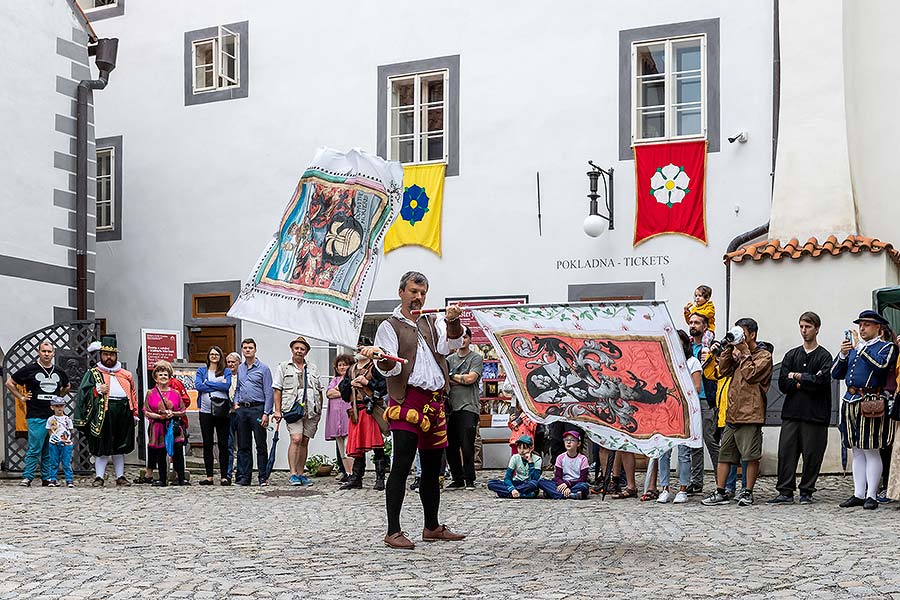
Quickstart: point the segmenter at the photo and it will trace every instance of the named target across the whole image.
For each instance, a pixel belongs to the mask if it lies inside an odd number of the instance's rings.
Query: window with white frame
[[[633,100],[632,125],[632,142],[661,141],[680,139],[703,138],[707,137],[706,108],[706,35],[636,43],[632,45]]]
[[[113,230],[115,222],[115,159],[115,147],[98,148],[96,152],[96,161],[97,165],[96,180],[96,230],[100,232]]]
[[[446,124],[449,70],[432,71],[388,78],[388,87],[388,158],[406,164],[417,164],[447,161],[448,139]]]
[[[193,81],[192,89],[195,94],[236,87],[240,86],[240,35],[224,26],[219,26],[216,37],[194,41],[192,45]]]

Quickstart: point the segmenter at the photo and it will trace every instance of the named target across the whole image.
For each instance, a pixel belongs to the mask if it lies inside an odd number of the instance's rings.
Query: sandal
[[[625,488],[619,492],[611,495],[610,497],[613,499],[624,499],[633,498],[637,497],[637,490],[633,488]]]
[[[640,497],[640,501],[644,502],[649,501],[656,501],[659,497],[659,491],[654,489],[655,490],[648,490],[643,493]]]

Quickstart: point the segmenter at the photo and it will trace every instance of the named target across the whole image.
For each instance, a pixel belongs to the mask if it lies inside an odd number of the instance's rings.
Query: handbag
[[[229,416],[231,408],[231,402],[228,398],[216,397],[210,397],[211,405],[211,411],[214,417],[220,418],[224,418]]]
[[[880,418],[884,416],[885,412],[885,398],[877,394],[864,394],[860,403],[861,415],[868,418]]]
[[[304,417],[307,397],[307,377],[308,367],[304,365],[303,376],[303,396],[302,401],[296,400],[290,410],[283,413],[283,419],[288,423],[295,423]]]

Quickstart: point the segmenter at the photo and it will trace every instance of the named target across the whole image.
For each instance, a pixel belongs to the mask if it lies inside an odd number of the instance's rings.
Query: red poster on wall
[[[488,306],[513,305],[528,304],[528,295],[520,295],[518,296],[476,297],[462,298],[446,298],[446,305],[455,304],[459,304],[463,309],[462,313],[460,317],[460,321],[464,327],[469,327],[472,332],[472,343],[477,345],[490,344],[490,341],[468,308],[474,308]]]
[[[144,363],[149,370],[157,361],[162,360],[173,362],[182,355],[181,350],[181,331],[165,330],[141,329],[141,334]]]

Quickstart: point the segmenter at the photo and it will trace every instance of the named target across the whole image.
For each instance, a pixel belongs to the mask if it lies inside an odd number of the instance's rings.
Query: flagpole
[[[475,310],[486,310],[504,308],[533,308],[554,307],[575,308],[591,306],[620,305],[647,305],[656,306],[669,302],[665,299],[658,300],[621,300],[599,301],[590,301],[555,303],[550,302],[544,303],[512,304],[505,304],[478,306],[460,306],[460,308]],[[432,308],[409,311],[415,315],[432,314],[436,314],[445,312],[447,307],[440,308]]]

